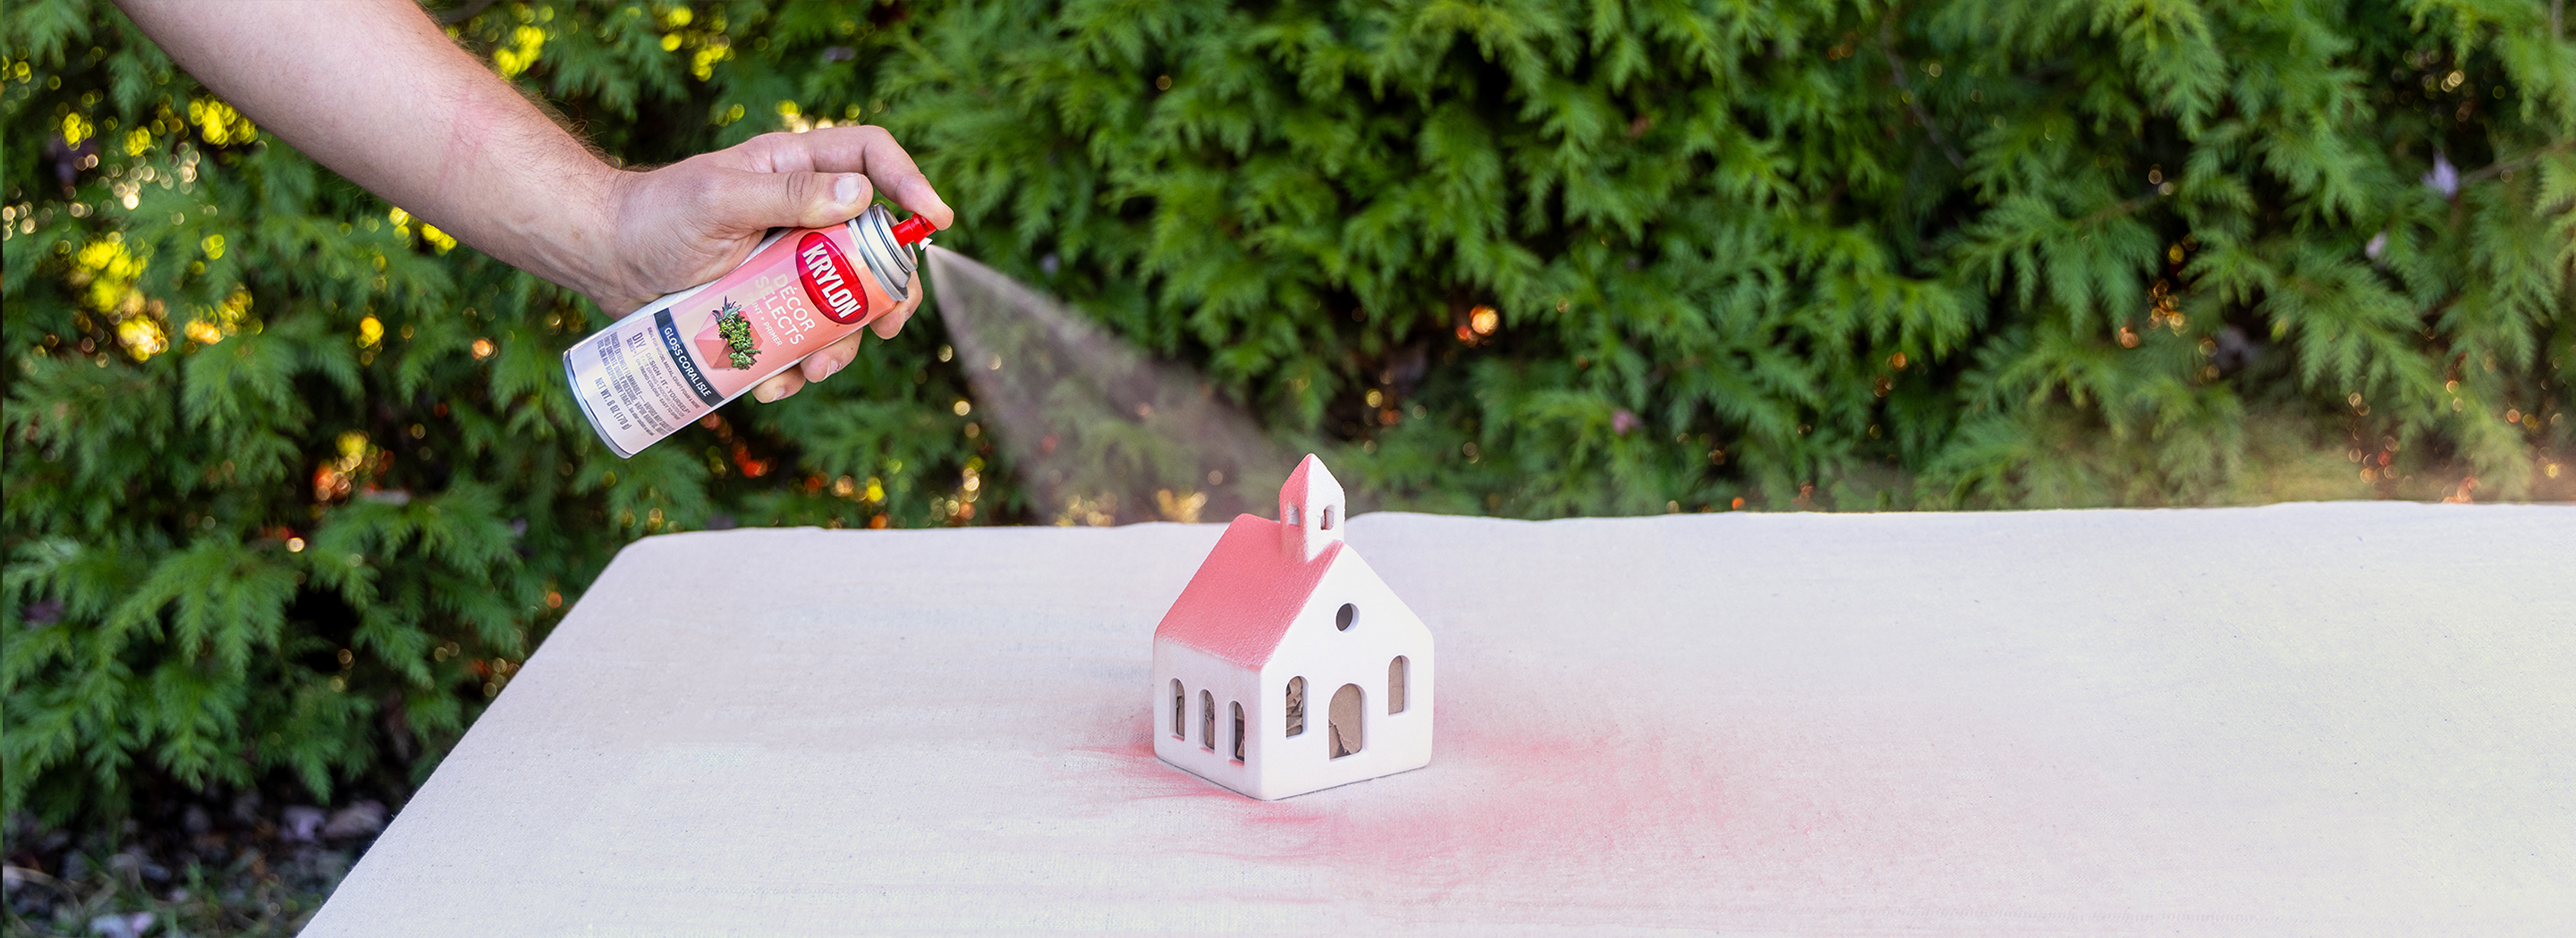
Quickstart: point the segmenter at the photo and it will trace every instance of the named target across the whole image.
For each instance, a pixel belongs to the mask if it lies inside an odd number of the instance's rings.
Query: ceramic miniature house
[[[1425,766],[1432,752],[1433,650],[1429,630],[1344,541],[1345,501],[1342,489],[1316,457],[1308,454],[1282,487],[1278,522],[1248,514],[1236,517],[1155,631],[1153,656],[1155,748],[1161,759],[1225,787],[1261,800],[1273,800]]]

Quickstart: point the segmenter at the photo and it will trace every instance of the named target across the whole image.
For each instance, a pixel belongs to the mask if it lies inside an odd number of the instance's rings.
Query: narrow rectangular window
[[[1186,739],[1186,697],[1182,684],[1177,678],[1171,681],[1172,695],[1171,733],[1176,738]]]
[[[1239,763],[1245,761],[1245,734],[1246,720],[1242,705],[1238,702],[1230,702],[1232,721],[1232,760]]]
[[[1293,677],[1287,685],[1284,711],[1286,724],[1285,735],[1293,737],[1302,734],[1305,729],[1305,680],[1300,676]]]
[[[1204,749],[1215,750],[1215,728],[1216,716],[1211,692],[1203,690],[1200,696],[1200,704],[1202,719],[1201,745]]]
[[[1409,664],[1407,657],[1399,655],[1393,658],[1388,667],[1388,714],[1404,713],[1408,705],[1407,683]]]

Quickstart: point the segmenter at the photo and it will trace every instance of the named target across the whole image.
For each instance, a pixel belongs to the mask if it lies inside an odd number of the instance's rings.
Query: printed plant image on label
[[[752,368],[761,352],[750,321],[741,306],[727,296],[715,316],[694,338],[694,343],[701,359],[711,368],[747,370]]]
[[[715,323],[728,346],[730,362],[735,369],[750,369],[760,352],[752,335],[750,325],[740,306],[727,297],[723,303]]]

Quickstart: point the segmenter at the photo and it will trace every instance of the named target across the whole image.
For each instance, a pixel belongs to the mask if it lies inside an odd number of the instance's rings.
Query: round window
[[[1353,626],[1356,620],[1357,611],[1355,605],[1346,603],[1341,606],[1337,613],[1337,629],[1347,631]]]

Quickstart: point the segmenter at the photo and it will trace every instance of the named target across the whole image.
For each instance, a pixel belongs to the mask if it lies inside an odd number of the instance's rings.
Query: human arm
[[[648,172],[624,171],[608,165],[447,36],[410,0],[336,0],[326,3],[204,3],[181,0],[118,0],[124,11],[186,71],[279,137],[353,182],[500,260],[588,296],[611,316],[624,316],[660,295],[715,279],[741,262],[770,228],[827,226],[863,211],[881,184],[893,201],[946,228],[954,217],[893,138],[877,127],[849,127],[767,135]],[[855,334],[754,389],[758,400],[774,400],[841,369],[856,355]],[[916,297],[876,323],[879,336],[893,336],[919,301]]]

